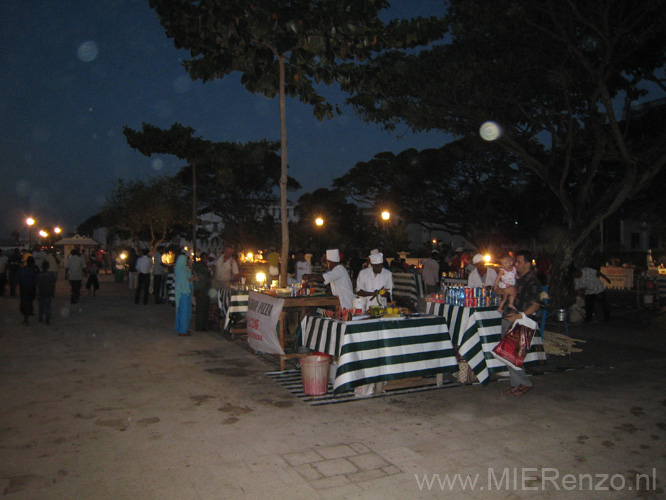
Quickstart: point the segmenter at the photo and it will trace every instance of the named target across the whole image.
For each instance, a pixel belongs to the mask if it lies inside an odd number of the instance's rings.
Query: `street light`
[[[54,229],[54,233],[58,235],[59,234],[61,233],[61,228],[59,227],[55,227]]]
[[[318,228],[319,228],[317,232],[318,237],[318,241],[317,248],[319,251],[321,248],[321,233],[322,229],[321,229],[324,223],[324,219],[322,217],[318,217],[315,219],[315,223]]]
[[[47,238],[48,237],[48,233],[44,230],[40,230],[38,234],[43,238]]]
[[[382,220],[387,221],[389,220],[391,215],[390,212],[389,212],[385,210],[381,212],[381,216]]]
[[[29,245],[30,247],[31,245],[31,229],[34,224],[35,224],[35,221],[32,217],[28,217],[26,220],[26,224],[28,225]]]

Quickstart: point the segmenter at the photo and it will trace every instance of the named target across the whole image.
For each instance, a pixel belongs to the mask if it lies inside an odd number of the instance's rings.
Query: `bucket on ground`
[[[329,368],[330,360],[330,356],[326,355],[311,355],[300,358],[303,390],[305,394],[313,396],[322,395],[328,393]]]

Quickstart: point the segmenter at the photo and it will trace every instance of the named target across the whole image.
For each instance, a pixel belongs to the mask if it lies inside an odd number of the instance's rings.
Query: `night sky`
[[[3,128],[0,137],[0,241],[16,229],[26,232],[25,217],[31,215],[37,220],[36,227],[61,225],[66,233],[75,231],[76,226],[99,211],[116,179],[145,179],[157,175],[174,175],[185,163],[173,157],[146,157],[128,147],[121,129],[126,125],[138,129],[143,121],[166,129],[176,122],[192,127],[202,138],[217,141],[279,140],[278,102],[246,91],[237,73],[211,83],[193,82],[180,64],[189,54],[175,49],[146,0],[61,0],[7,1],[0,2],[0,122]],[[320,122],[313,116],[312,108],[290,99],[287,103],[289,172],[304,188],[290,197],[294,198],[320,187],[330,187],[332,180],[378,152],[439,147],[449,139],[443,134],[411,134],[401,127],[393,135],[372,124],[364,124],[347,106],[343,116]],[[444,14],[443,0],[397,0],[387,15],[406,17]],[[325,93],[339,103],[344,96],[330,89]]]

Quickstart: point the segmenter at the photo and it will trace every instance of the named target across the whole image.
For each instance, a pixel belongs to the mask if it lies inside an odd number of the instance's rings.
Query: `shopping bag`
[[[460,384],[470,384],[478,381],[474,372],[467,361],[460,355],[458,346],[454,346],[454,353],[456,357],[458,366],[457,379]]]
[[[512,327],[492,351],[492,355],[499,360],[511,367],[517,369],[521,369],[523,365],[525,356],[529,350],[535,331],[538,326],[537,323],[529,318],[522,318],[513,323]]]

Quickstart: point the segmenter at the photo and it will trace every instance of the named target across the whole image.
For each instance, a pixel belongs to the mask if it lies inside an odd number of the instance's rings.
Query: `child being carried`
[[[515,283],[516,285],[516,275],[517,271],[513,264],[513,258],[509,255],[504,255],[500,260],[502,266],[498,271],[498,275],[494,285],[495,292],[501,297],[501,302],[498,308],[498,312],[504,312],[504,306],[508,303],[507,308],[513,310],[512,312],[517,312],[514,303],[516,292]]]

